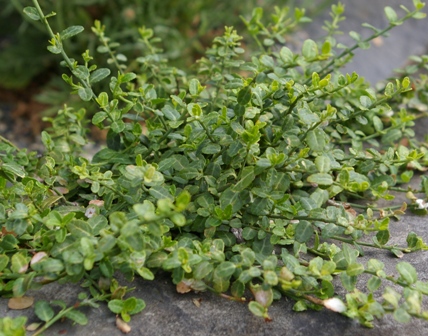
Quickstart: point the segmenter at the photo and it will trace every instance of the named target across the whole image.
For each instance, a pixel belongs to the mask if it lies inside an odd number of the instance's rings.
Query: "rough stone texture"
[[[210,293],[202,293],[178,294],[167,275],[162,275],[152,282],[136,279],[130,286],[136,288],[132,294],[146,301],[147,307],[143,312],[133,317],[130,323],[132,330],[130,335],[191,335],[195,336],[216,335],[247,335],[252,336],[275,335],[306,335],[353,336],[358,335],[379,336],[428,335],[428,322],[417,320],[405,325],[398,324],[390,317],[376,322],[374,329],[363,328],[356,322],[326,310],[318,312],[310,311],[299,313],[292,312],[293,301],[285,299],[275,302],[269,311],[273,322],[267,322],[252,315],[245,304],[230,301]],[[356,69],[370,80],[375,81],[382,79],[391,74],[392,69],[404,64],[409,54],[425,52],[428,41],[428,20],[408,23],[396,29],[381,47],[374,47],[370,50],[358,52],[355,61],[347,67],[347,72]],[[89,317],[89,324],[85,326],[72,325],[69,321],[59,322],[49,329],[44,335],[123,335],[115,326],[115,317],[104,304],[97,309],[89,308],[83,309]],[[366,21],[376,26],[385,26],[385,21],[382,9],[384,5],[396,5],[400,0],[356,1],[346,0],[348,20],[346,24],[349,30],[361,31],[360,22]],[[408,214],[399,221],[391,224],[391,242],[404,246],[408,231],[414,231],[428,242],[427,218]],[[62,299],[72,305],[81,289],[76,285],[65,285],[53,284],[31,294],[37,299],[51,300]],[[409,262],[417,268],[421,280],[428,281],[428,255],[425,251],[405,255],[402,260]],[[368,250],[360,262],[364,263],[371,258],[377,258],[384,262],[389,273],[394,274],[398,259],[381,251]],[[29,317],[29,323],[37,320],[31,308],[20,312],[7,309],[7,299],[1,298],[0,303],[0,316],[18,316],[24,314]],[[425,136],[428,124],[426,120],[417,125],[418,135]],[[316,23],[308,27],[309,31],[319,30],[319,21],[316,29]],[[193,303],[193,299],[201,300],[199,308]],[[411,8],[411,1],[401,1]]]
[[[377,40],[377,43],[371,43],[370,49],[364,50],[356,50],[354,59],[343,69],[344,73],[351,73],[355,71],[373,84],[390,76],[393,74],[393,69],[404,66],[408,62],[407,60],[410,55],[418,55],[426,53],[428,44],[428,19],[418,20],[411,19],[400,26],[398,26],[391,30],[388,38],[383,37]],[[370,29],[362,27],[361,24],[366,22],[377,28],[383,29],[389,24],[384,13],[384,6],[390,6],[395,9],[399,17],[404,16],[404,11],[400,9],[400,5],[404,5],[410,10],[414,9],[412,0],[340,0],[345,6],[345,11],[346,21],[342,21],[340,27],[345,34],[336,39],[348,46],[355,44],[348,34],[351,31],[355,31],[361,34],[365,38],[371,35],[372,31]],[[327,11],[304,29],[306,36],[312,38],[325,35],[325,31],[320,29],[323,21],[331,19]]]

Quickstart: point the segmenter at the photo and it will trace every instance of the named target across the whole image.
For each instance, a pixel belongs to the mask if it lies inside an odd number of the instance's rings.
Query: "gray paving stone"
[[[390,316],[375,323],[375,328],[371,329],[364,328],[354,321],[326,310],[318,312],[310,311],[299,313],[292,312],[293,301],[285,299],[275,302],[269,311],[273,322],[267,322],[252,315],[245,304],[229,301],[209,292],[201,293],[178,294],[167,275],[161,275],[153,281],[135,280],[130,286],[135,288],[134,295],[145,300],[147,305],[145,310],[132,318],[130,335],[191,335],[195,336],[222,335],[247,335],[251,336],[282,335],[354,336],[358,335],[379,336],[428,335],[428,321],[413,320],[408,324],[398,324]],[[425,52],[428,41],[428,20],[409,23],[395,29],[389,38],[380,46],[356,53],[356,59],[344,71],[356,70],[371,81],[381,80],[392,73],[392,69],[404,65],[409,54],[419,54]],[[67,321],[57,323],[47,331],[44,335],[123,335],[115,326],[115,317],[104,304],[97,309],[89,308],[83,309],[89,317],[89,324],[85,327],[74,325]],[[387,4],[396,7],[400,2],[412,7],[410,0],[361,0],[357,1],[345,0],[348,15],[347,29],[361,32],[360,23],[365,21],[380,27],[386,26],[382,8]],[[413,231],[428,241],[428,218],[408,214],[399,221],[391,224],[391,235],[394,242],[404,245],[407,233]],[[32,294],[37,299],[51,300],[62,299],[72,305],[81,289],[76,285],[51,284]],[[428,281],[428,254],[423,252],[404,255],[403,260],[415,265],[421,280]],[[371,258],[378,258],[384,262],[388,271],[393,273],[398,259],[385,252],[369,250],[360,262],[364,262]],[[16,311],[7,309],[7,299],[0,298],[0,316],[17,316],[25,314],[32,323],[36,318],[32,310]],[[320,18],[306,29],[311,35],[319,31],[319,22],[324,17]],[[428,124],[427,120],[417,125],[419,136],[425,136]],[[194,299],[200,300],[200,308],[193,303]]]

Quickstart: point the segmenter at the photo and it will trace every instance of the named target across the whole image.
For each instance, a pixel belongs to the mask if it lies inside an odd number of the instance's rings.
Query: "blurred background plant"
[[[262,6],[266,13],[274,13],[274,5],[287,6],[292,10],[297,6],[306,8],[306,17],[312,17],[329,6],[333,0],[305,0],[301,1],[291,0],[250,0],[246,1],[236,0],[223,1],[211,0],[168,0],[160,1],[138,0],[41,0],[41,5],[53,9],[57,14],[51,23],[55,31],[63,31],[66,22],[73,22],[90,30],[94,20],[99,20],[108,27],[108,36],[121,44],[116,51],[123,58],[135,58],[143,53],[143,46],[138,41],[138,28],[144,26],[153,29],[156,36],[162,40],[162,48],[166,58],[179,68],[189,66],[204,53],[206,46],[210,44],[213,38],[221,33],[226,25],[235,27],[241,31],[245,31],[243,22],[239,16],[250,18],[253,8]],[[47,35],[42,28],[40,22],[30,21],[22,15],[22,9],[30,3],[25,0],[0,0],[0,74],[0,86],[3,90],[17,90],[25,88],[32,84],[37,87],[36,101],[48,105],[43,107],[45,116],[53,114],[65,103],[70,105],[81,104],[78,100],[70,97],[68,87],[56,76],[49,77],[45,74],[56,74],[62,72],[57,66],[55,55],[47,55],[45,47]],[[66,46],[73,58],[80,59],[82,51],[88,49],[96,58],[97,37],[91,34],[82,34],[66,42]],[[252,39],[246,39],[246,49],[251,51]],[[95,62],[100,62],[104,58],[100,57]],[[296,28],[291,25],[290,30]],[[29,92],[34,96],[34,91]]]

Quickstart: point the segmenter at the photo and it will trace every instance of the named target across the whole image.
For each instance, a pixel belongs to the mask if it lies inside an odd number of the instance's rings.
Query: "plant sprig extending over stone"
[[[248,25],[262,47],[259,55],[244,59],[238,33],[228,26],[197,65],[197,74],[193,76],[170,66],[158,48],[152,30],[143,27],[139,31],[148,53],[133,62],[134,72],[127,72],[115,55],[115,44],[106,37],[104,25],[96,21],[93,30],[116,67],[117,76],[93,65],[88,50],[83,55],[83,64],[68,58],[61,41],[83,31],[81,27],[71,27],[56,35],[50,31],[48,19],[36,1],[24,10],[31,19],[43,21],[52,36],[49,51],[62,55],[73,76],[62,75],[81,98],[97,105],[99,110],[91,119],[94,125],[108,130],[107,147],[99,151],[90,161],[79,155],[85,142],[84,111],[65,107],[52,122],[52,130],[41,135],[47,151],[39,158],[18,150],[7,142],[2,142],[0,181],[4,186],[9,181],[13,187],[1,190],[0,222],[6,230],[0,239],[0,286],[17,297],[41,284],[58,280],[81,281],[90,291],[92,298],[80,298],[88,304],[109,300],[109,308],[126,320],[144,308],[144,302],[133,298],[123,299],[126,291],[113,277],[117,269],[131,281],[136,274],[152,281],[157,270],[167,270],[181,290],[211,290],[218,293],[228,292],[233,300],[243,300],[248,288],[254,296],[248,307],[256,315],[269,319],[268,309],[273,300],[285,295],[296,300],[295,311],[324,306],[372,326],[373,319],[391,312],[401,323],[415,317],[428,319],[428,312],[422,310],[422,297],[428,294],[428,284],[418,280],[416,271],[408,262],[397,263],[397,276],[386,275],[382,261],[372,259],[365,265],[357,261],[365,246],[387,250],[399,257],[405,252],[424,250],[428,247],[415,233],[409,233],[405,247],[388,244],[390,218],[405,213],[406,204],[381,209],[366,205],[361,213],[349,201],[356,198],[373,201],[378,199],[393,200],[392,190],[410,191],[411,207],[424,212],[414,194],[428,195],[428,178],[422,178],[420,190],[404,189],[398,186],[409,181],[414,173],[406,168],[424,170],[428,162],[427,145],[415,141],[412,128],[416,116],[408,103],[414,94],[408,77],[387,84],[382,92],[376,92],[355,73],[342,75],[339,67],[350,57],[354,46],[338,54],[334,37],[343,9],[342,5],[333,6],[333,20],[324,41],[305,40],[300,54],[278,44],[284,42],[276,32],[288,22],[288,16],[279,10],[273,25],[264,26],[261,10],[256,9]],[[420,18],[424,3],[414,0],[415,9],[400,20],[390,7],[385,10],[390,23],[384,31],[373,28],[375,37],[411,17]],[[334,296],[333,275],[338,275],[348,293],[344,302]],[[355,288],[358,275],[371,274],[366,295]],[[94,92],[91,84],[107,78],[110,92]],[[379,300],[373,295],[383,283],[403,287],[402,294],[387,286]],[[50,307],[40,303],[38,312],[48,324]],[[304,11],[295,11],[294,21],[302,20]],[[84,322],[80,315],[70,313],[67,317]],[[409,147],[399,143],[404,138],[409,138]],[[365,46],[371,38],[356,43]]]

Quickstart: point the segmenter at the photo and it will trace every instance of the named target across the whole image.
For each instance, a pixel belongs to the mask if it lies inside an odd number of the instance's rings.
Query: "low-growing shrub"
[[[29,18],[41,22],[51,34],[49,52],[61,55],[69,73],[62,77],[79,97],[98,108],[91,123],[108,131],[107,147],[100,150],[89,160],[83,154],[88,139],[84,110],[65,106],[51,121],[52,127],[41,134],[46,150],[41,156],[17,148],[4,138],[1,142],[0,163],[0,289],[3,295],[21,297],[29,290],[54,281],[81,282],[89,291],[79,296],[80,306],[107,300],[109,308],[126,322],[145,307],[144,300],[124,297],[127,291],[114,277],[119,270],[130,282],[136,275],[152,281],[159,270],[169,271],[179,291],[210,291],[227,294],[233,300],[248,300],[251,313],[269,320],[268,309],[274,300],[286,296],[296,300],[294,310],[325,307],[356,319],[369,328],[375,319],[391,312],[400,323],[413,317],[428,319],[428,312],[423,310],[422,297],[428,294],[428,283],[418,280],[415,268],[407,262],[397,262],[397,275],[387,275],[382,262],[373,258],[365,265],[358,258],[367,246],[389,251],[398,257],[404,253],[428,249],[426,244],[415,233],[409,233],[406,247],[389,244],[389,219],[403,214],[407,206],[424,215],[427,211],[428,179],[422,175],[420,188],[399,187],[412,178],[414,169],[424,171],[428,163],[427,145],[414,139],[414,120],[424,115],[416,107],[425,106],[426,76],[412,82],[405,76],[376,90],[356,74],[341,74],[340,67],[352,58],[352,52],[410,18],[422,19],[423,2],[414,0],[414,9],[399,17],[391,7],[384,9],[390,23],[384,30],[369,26],[373,34],[365,39],[354,33],[355,45],[348,47],[336,44],[335,38],[345,8],[340,4],[332,6],[332,21],[326,23],[326,37],[320,41],[305,40],[301,52],[291,51],[281,34],[289,23],[301,20],[304,10],[292,12],[277,8],[271,22],[266,25],[262,9],[256,8],[245,24],[261,49],[247,56],[241,45],[241,38],[233,28],[226,27],[223,35],[216,37],[206,53],[189,73],[171,66],[157,45],[159,41],[151,29],[142,27],[138,31],[146,53],[128,64],[117,57],[101,23],[96,20],[92,30],[116,71],[97,67],[87,50],[79,61],[69,57],[62,41],[84,31],[82,26],[72,26],[59,33],[54,33],[37,0],[33,0],[34,6],[23,9]],[[64,316],[84,325],[88,320],[76,305],[68,308],[60,302],[61,310],[57,315],[46,301],[35,303],[36,314],[45,324],[39,332]],[[379,208],[372,205],[375,200],[394,200],[393,191],[408,192],[409,204]],[[346,297],[337,298],[332,280],[336,274],[347,292]],[[357,280],[361,274],[370,274],[366,294],[356,289]],[[92,84],[108,80],[109,91],[95,92]],[[388,282],[402,288],[401,292],[386,286],[382,296],[372,294]],[[421,57],[409,71],[425,66],[426,58]],[[366,200],[368,204],[352,203],[354,199]]]

